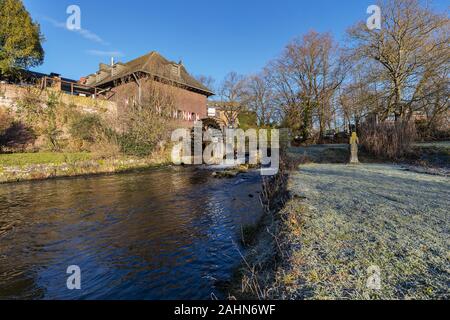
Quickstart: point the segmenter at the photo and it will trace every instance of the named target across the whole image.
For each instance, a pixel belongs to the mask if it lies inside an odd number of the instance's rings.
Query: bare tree
[[[430,137],[440,126],[448,128],[450,117],[449,107],[450,85],[448,63],[446,67],[441,69],[441,72],[437,73],[428,80],[427,87],[429,91],[429,94],[425,96],[419,107],[422,112],[426,115],[427,120],[424,135]]]
[[[238,121],[238,117],[241,112],[246,110],[245,101],[244,102],[245,92],[245,77],[234,72],[231,72],[225,76],[225,77],[219,88],[219,94],[222,101],[220,105],[220,108],[227,120],[227,123],[232,126],[236,126]]]
[[[348,74],[348,81],[342,85],[339,91],[339,104],[342,114],[345,126],[353,124],[359,129],[361,122],[371,116],[375,117],[376,121],[377,112],[381,110],[377,85],[376,80],[371,72],[372,68],[369,63],[363,63],[359,64],[355,64]]]
[[[245,77],[234,72],[229,72],[225,77],[220,86],[219,90],[219,94],[222,100],[228,102],[237,102],[241,101],[244,94],[245,88]]]
[[[213,91],[215,90],[215,85],[216,81],[213,77],[204,75],[198,75],[194,77],[196,78],[195,79],[205,86],[207,88]]]
[[[274,92],[273,99],[278,108],[278,112],[282,118],[282,126],[290,128],[295,135],[301,134],[303,119],[301,115],[301,108],[302,102],[299,88],[294,78],[291,73],[287,63],[282,59],[277,59],[270,62],[266,68],[269,81]]]
[[[250,110],[256,113],[259,126],[272,126],[278,122],[280,112],[275,97],[275,93],[270,80],[269,72],[267,69],[259,74],[248,77],[246,83],[245,98],[246,104]]]
[[[114,125],[114,120],[117,122],[114,126],[120,133],[120,140],[122,149],[127,153],[140,156],[145,156],[154,151],[159,142],[166,141],[170,136],[170,131],[174,124],[172,116],[176,110],[176,92],[173,87],[157,82],[151,79],[142,80],[143,94],[140,103],[136,98],[136,88],[132,87],[123,86],[122,91],[118,92],[118,95],[129,98],[124,99],[120,99],[119,111],[116,117],[109,122]]]
[[[300,132],[306,140],[310,137],[315,117],[318,123],[320,136],[322,136],[333,113],[333,98],[342,82],[345,75],[344,65],[339,57],[339,49],[329,33],[322,34],[312,31],[301,37],[294,39],[285,49],[282,56],[269,65],[272,72],[272,81],[287,115],[301,118]]]
[[[414,111],[423,106],[423,102],[433,91],[434,84],[432,78],[437,79],[435,75],[441,71],[443,67],[450,59],[449,34],[449,19],[443,15],[436,14],[427,7],[421,6],[418,0],[387,0],[380,3],[383,24],[381,30],[369,30],[366,25],[362,22],[351,28],[348,32],[352,45],[352,55],[364,63],[375,62],[372,72],[376,76],[381,96],[383,100],[383,109],[380,113],[381,121],[394,114],[397,120],[404,119],[410,119]]]

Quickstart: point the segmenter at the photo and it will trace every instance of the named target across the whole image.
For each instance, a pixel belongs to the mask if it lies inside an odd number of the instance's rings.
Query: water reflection
[[[258,195],[260,187],[258,173],[248,174],[235,179],[219,180],[211,178],[211,173],[205,170],[173,168],[135,174],[57,180],[0,186],[0,298],[69,299],[208,299],[211,293],[220,294],[214,287],[215,280],[227,280],[233,268],[239,261],[239,254],[235,245],[239,236],[240,226],[256,222],[261,213]],[[66,268],[70,265],[79,265],[82,271],[82,291],[70,291],[66,289]]]

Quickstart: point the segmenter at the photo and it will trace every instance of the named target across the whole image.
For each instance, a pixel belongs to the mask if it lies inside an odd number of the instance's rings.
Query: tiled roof
[[[164,79],[176,82],[177,83],[202,92],[209,96],[213,95],[212,91],[191,76],[187,71],[183,65],[168,60],[156,52],[154,51],[124,64],[120,63],[116,64],[116,69],[112,73],[109,65],[108,75],[98,81],[95,80],[95,75],[91,75],[88,79],[94,79],[93,81],[89,81],[89,85],[94,86],[103,86],[115,80],[132,74],[136,72],[143,72]],[[106,65],[102,65],[104,73]]]

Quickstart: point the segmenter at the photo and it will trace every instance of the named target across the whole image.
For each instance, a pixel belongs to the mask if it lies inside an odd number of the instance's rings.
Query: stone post
[[[350,137],[351,155],[350,164],[359,164],[358,153],[358,147],[359,139],[356,132],[353,132],[351,138]]]

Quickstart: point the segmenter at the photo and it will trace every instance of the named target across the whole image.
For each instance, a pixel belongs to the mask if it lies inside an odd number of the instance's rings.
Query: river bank
[[[447,284],[448,275],[449,217],[448,213],[450,181],[447,175],[434,175],[414,172],[400,165],[375,163],[352,166],[341,163],[308,163],[291,170],[286,185],[287,201],[267,214],[254,245],[249,251],[229,291],[231,296],[241,299],[448,299],[449,295]],[[367,286],[373,271],[378,269],[381,282],[380,290]],[[293,155],[298,159],[300,153]]]
[[[4,154],[0,155],[0,184],[36,180],[42,180],[58,178],[120,173],[138,170],[142,170],[170,165],[170,161],[168,155],[156,155],[152,157],[145,158],[121,157],[102,159],[97,159],[88,153],[31,153],[27,154]]]

